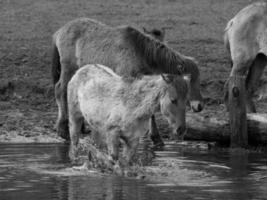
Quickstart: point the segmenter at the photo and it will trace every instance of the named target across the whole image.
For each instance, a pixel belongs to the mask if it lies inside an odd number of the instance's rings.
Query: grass
[[[24,115],[29,116],[33,113],[37,116],[33,119],[28,117],[19,117],[21,130],[28,131],[37,126],[44,127],[46,133],[56,134],[51,121],[55,123],[57,110],[53,94],[50,72],[51,36],[56,30],[70,20],[80,17],[88,17],[93,18],[113,26],[125,24],[130,24],[141,28],[166,27],[166,39],[169,45],[176,50],[186,55],[194,57],[198,60],[201,73],[202,91],[204,95],[216,100],[221,98],[224,80],[228,77],[230,69],[228,57],[223,46],[222,35],[226,24],[238,11],[252,2],[248,0],[139,0],[132,1],[128,0],[63,0],[59,1],[53,0],[7,0],[0,2],[0,91],[0,134],[9,130],[11,124],[18,124],[16,116],[11,114],[17,109]],[[45,115],[50,117],[41,117]]]

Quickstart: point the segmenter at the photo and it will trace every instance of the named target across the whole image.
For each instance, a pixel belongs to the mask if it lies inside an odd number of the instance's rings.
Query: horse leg
[[[68,109],[69,125],[69,129],[71,142],[70,147],[69,156],[73,161],[76,159],[77,155],[77,148],[79,141],[79,137],[82,129],[83,121],[84,123],[84,118],[80,110],[78,99],[77,90],[76,92],[77,88],[76,89],[75,84],[69,84],[68,99],[68,104],[69,108]]]
[[[74,113],[69,115],[72,115],[69,118],[69,125],[70,135],[71,143],[69,153],[69,157],[74,161],[77,157],[77,150],[79,141],[79,137],[81,132],[82,126],[84,120],[83,117],[78,116]]]
[[[249,70],[248,75],[246,79],[247,95],[247,108],[248,112],[252,112],[255,113],[256,111],[255,105],[254,104],[252,100],[253,95],[256,90],[257,89],[260,78],[262,76],[264,69],[267,64],[267,57],[263,54],[261,53],[257,55],[254,61]]]
[[[107,140],[108,153],[110,157],[111,161],[115,161],[118,160],[119,154],[119,143],[120,143],[119,139],[119,135],[118,131],[111,131],[110,133],[106,133],[108,134],[107,138],[108,142]]]
[[[230,75],[231,76],[239,75],[240,76],[245,76],[251,65],[253,61],[252,59],[246,59],[244,60],[242,56],[238,56],[243,59],[237,59],[230,63],[234,64],[233,65]],[[224,92],[225,90],[224,96],[224,100],[226,105],[227,111],[228,109],[228,101],[229,95],[228,93],[229,79],[228,79],[225,84],[224,87]]]
[[[155,121],[155,117],[153,114],[150,120],[150,134],[151,139],[153,142],[155,146],[164,146],[164,143],[161,138],[159,134],[159,132]]]
[[[129,163],[133,160],[132,159],[136,152],[139,144],[139,139],[140,138],[136,137],[131,139],[126,139],[123,149],[123,156],[126,162],[126,164],[131,164]]]
[[[67,86],[69,81],[74,73],[75,70],[72,69],[71,66],[72,65],[62,64],[62,70],[60,80],[56,83],[55,88],[55,94],[56,100],[58,107],[58,117],[56,125],[57,132],[59,136],[67,140],[71,139],[69,138],[68,119],[68,113],[67,94]],[[67,67],[69,68],[67,71]]]
[[[56,124],[57,135],[67,140],[69,140],[68,120],[67,117],[67,104],[65,100],[67,95],[65,89],[66,91],[66,86],[63,86],[61,80],[57,82],[55,86],[55,95],[56,101],[58,108],[58,116]]]

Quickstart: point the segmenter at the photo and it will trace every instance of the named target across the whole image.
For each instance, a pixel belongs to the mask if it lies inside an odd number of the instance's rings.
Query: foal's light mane
[[[145,76],[140,80],[137,79],[131,83],[127,82],[122,82],[126,84],[120,91],[119,95],[123,100],[125,104],[134,110],[132,117],[135,119],[149,118],[149,117],[160,109],[160,98],[164,96],[168,87],[170,87],[162,78],[161,76],[157,76]],[[181,99],[186,98],[188,90],[186,82],[184,81],[182,77],[176,77],[171,85],[175,88],[178,94]],[[128,120],[133,120],[132,118]]]
[[[157,69],[164,73],[179,74],[191,74],[191,80],[194,81],[199,75],[199,71],[195,61],[193,58],[183,55],[172,49],[165,44],[157,40],[156,40],[149,36],[144,34],[138,30],[130,26],[125,27],[125,36],[132,44],[135,48],[137,53],[138,51],[141,56],[145,59],[150,67]]]
[[[169,87],[174,87],[176,92],[177,92],[178,98],[184,99],[187,97],[188,89],[186,81],[184,80],[182,76],[170,75],[174,79],[171,83],[167,83],[160,75],[155,75],[143,76],[141,80],[137,78],[130,81],[126,81],[109,68],[100,64],[95,64],[91,65],[87,65],[87,68],[84,67],[86,76],[88,74],[87,70],[92,72],[95,70],[93,68],[97,69],[97,75],[103,78],[106,76],[111,77],[111,79],[105,79],[107,80],[105,85],[108,87],[112,87],[111,90],[112,92],[108,95],[111,95],[111,98],[114,98],[120,101],[128,110],[129,114],[127,120],[130,124],[135,120],[141,120],[150,118],[152,114],[160,110],[160,98],[165,95]],[[87,79],[85,76],[85,82]]]
[[[111,69],[107,67],[100,64],[95,64],[96,67],[102,69],[102,71],[108,74],[109,75],[120,79],[121,77],[118,75]]]

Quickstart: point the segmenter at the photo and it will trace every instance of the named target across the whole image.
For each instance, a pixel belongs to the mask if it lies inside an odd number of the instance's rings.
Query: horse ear
[[[171,84],[169,83],[173,82],[174,76],[169,74],[161,74],[162,77],[164,81],[168,84]]]

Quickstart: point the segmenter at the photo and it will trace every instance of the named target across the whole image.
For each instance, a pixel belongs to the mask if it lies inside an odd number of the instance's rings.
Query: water
[[[196,146],[192,148],[187,148],[186,145],[169,143],[162,150],[156,151],[156,157],[151,166],[146,167],[147,176],[144,181],[134,178],[126,178],[109,175],[105,175],[94,172],[77,171],[71,168],[67,155],[68,148],[66,145],[52,144],[0,144],[0,200],[39,200],[43,199],[50,200],[56,199],[69,200],[101,199],[114,200],[126,200],[189,199],[262,199],[267,198],[267,155],[258,153],[240,154],[218,151],[211,151]]]

